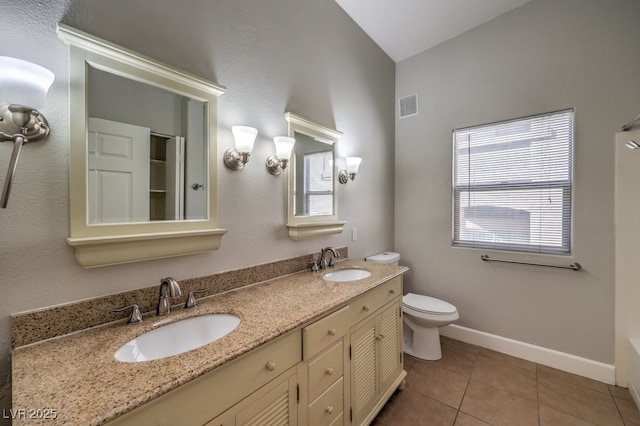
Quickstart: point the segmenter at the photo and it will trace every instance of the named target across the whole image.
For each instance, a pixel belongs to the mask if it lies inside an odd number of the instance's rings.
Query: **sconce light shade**
[[[14,145],[0,201],[0,208],[6,208],[20,152],[23,145],[32,142],[40,140],[48,136],[50,131],[46,118],[38,111],[45,103],[47,93],[54,80],[54,74],[41,66],[15,58],[0,56],[0,142],[11,141]]]
[[[362,159],[359,157],[346,157],[345,161],[346,163],[346,170],[340,170],[338,177],[340,184],[346,184],[350,180],[354,180],[355,176],[358,172]]]
[[[232,126],[232,132],[234,137],[235,143],[235,147],[238,152],[252,152],[253,147],[257,134],[257,129],[251,127],[245,126]]]
[[[246,126],[232,126],[232,132],[234,139],[235,148],[228,149],[225,153],[223,160],[225,165],[230,169],[236,171],[243,169],[245,165],[248,161],[257,135],[257,129]]]
[[[282,136],[278,136],[273,138],[276,151],[276,156],[269,156],[266,162],[266,166],[269,172],[273,175],[279,175],[285,169],[292,154],[293,148],[295,143],[295,139],[291,137]]]
[[[30,107],[36,109],[43,107],[45,103],[47,93],[54,80],[54,74],[45,68],[35,64],[22,60],[10,57],[0,56],[0,104],[13,104]]]

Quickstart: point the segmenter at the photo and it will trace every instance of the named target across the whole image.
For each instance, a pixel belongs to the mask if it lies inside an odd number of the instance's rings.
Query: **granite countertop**
[[[318,272],[302,272],[277,278],[199,300],[198,308],[187,310],[175,308],[166,318],[148,314],[142,323],[129,325],[122,322],[90,329],[15,349],[12,358],[12,370],[13,414],[25,410],[26,414],[15,419],[13,424],[102,424],[152,400],[275,338],[331,311],[372,288],[406,272],[408,268],[400,266],[376,264],[348,259],[338,263],[331,269]],[[219,340],[191,351],[163,359],[137,363],[122,363],[114,359],[114,352],[127,341],[160,325],[190,317],[213,313],[231,313],[240,317],[241,323],[235,330]],[[321,278],[324,273],[351,267],[359,267],[373,272],[370,277],[356,281],[339,283],[326,281]],[[49,418],[34,418],[49,413]]]

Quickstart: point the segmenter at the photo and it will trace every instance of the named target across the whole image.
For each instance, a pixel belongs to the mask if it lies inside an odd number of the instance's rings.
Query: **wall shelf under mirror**
[[[343,134],[337,130],[326,127],[287,111],[285,118],[288,124],[288,135],[296,139],[288,173],[288,218],[287,225],[290,238],[296,240],[312,238],[341,233],[346,222],[338,220],[338,205],[335,191],[336,187],[336,161],[337,143]]]
[[[67,241],[75,250],[76,259],[84,268],[154,259],[217,250],[226,231],[217,227],[217,145],[217,97],[224,93],[224,87],[63,24],[58,24],[58,36],[69,46],[70,60],[70,220],[71,234]]]

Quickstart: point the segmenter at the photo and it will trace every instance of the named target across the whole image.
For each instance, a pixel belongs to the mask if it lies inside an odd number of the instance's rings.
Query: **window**
[[[457,246],[559,254],[568,254],[571,250],[571,222],[573,123],[574,111],[570,109],[513,120],[473,127],[453,130],[453,245]]]

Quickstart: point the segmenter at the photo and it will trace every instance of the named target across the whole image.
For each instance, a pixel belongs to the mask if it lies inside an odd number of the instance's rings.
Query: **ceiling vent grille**
[[[399,118],[401,119],[416,115],[418,115],[418,94],[414,94],[399,99]]]

